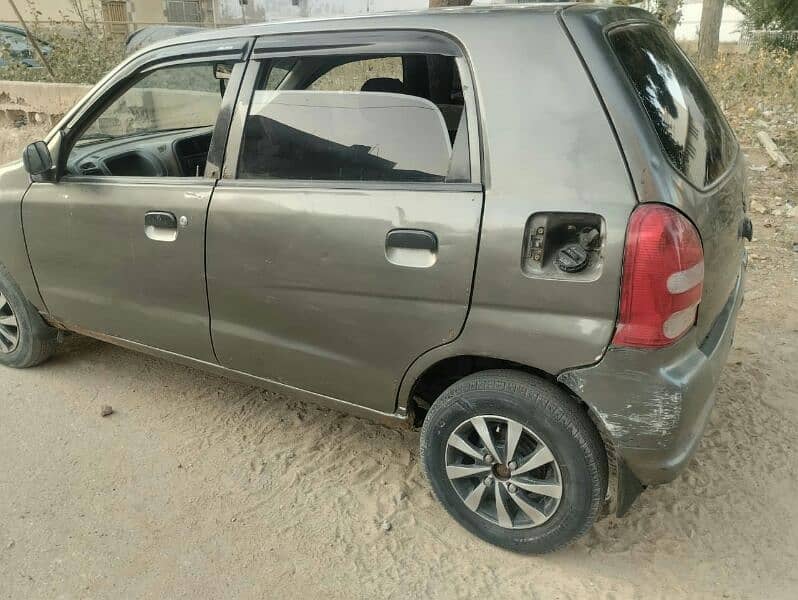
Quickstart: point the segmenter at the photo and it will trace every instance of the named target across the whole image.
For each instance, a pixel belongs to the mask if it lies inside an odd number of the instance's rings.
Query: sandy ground
[[[394,430],[90,340],[72,336],[48,365],[29,371],[0,370],[0,598],[458,598],[462,597],[541,598],[795,598],[798,587],[798,276],[793,242],[798,240],[798,217],[784,215],[798,199],[798,176],[752,169],[753,193],[759,202],[747,299],[708,431],[690,468],[671,485],[645,491],[626,519],[604,518],[584,539],[558,554],[541,558],[517,556],[486,545],[461,530],[434,501],[418,466],[418,433]],[[761,151],[747,147],[754,169],[769,164]],[[108,418],[99,417],[101,404],[112,404],[116,412]]]

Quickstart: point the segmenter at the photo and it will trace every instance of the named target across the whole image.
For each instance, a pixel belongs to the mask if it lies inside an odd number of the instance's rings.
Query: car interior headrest
[[[395,78],[380,77],[376,78],[372,78],[366,81],[361,88],[361,91],[366,92],[377,92],[400,93],[404,93],[404,85],[402,81]]]

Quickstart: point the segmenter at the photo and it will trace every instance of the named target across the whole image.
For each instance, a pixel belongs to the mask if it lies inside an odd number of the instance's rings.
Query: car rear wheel
[[[538,554],[554,551],[581,536],[592,526],[603,504],[607,487],[607,458],[602,441],[593,423],[575,401],[553,383],[526,373],[508,370],[480,372],[462,379],[446,390],[430,409],[423,426],[421,438],[422,464],[435,494],[450,514],[470,532],[491,543],[513,551]]]
[[[56,340],[56,330],[46,325],[36,310],[27,300],[5,269],[0,265],[0,365],[18,368],[25,368],[35,366],[47,360],[54,352]]]

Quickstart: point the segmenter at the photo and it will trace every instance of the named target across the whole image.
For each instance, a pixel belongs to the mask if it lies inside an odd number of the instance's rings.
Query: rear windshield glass
[[[735,138],[721,112],[695,70],[664,29],[658,26],[641,24],[621,28],[610,32],[609,40],[616,55],[622,64],[654,127],[666,154],[673,165],[690,182],[700,188],[708,187],[725,172],[736,152]]]

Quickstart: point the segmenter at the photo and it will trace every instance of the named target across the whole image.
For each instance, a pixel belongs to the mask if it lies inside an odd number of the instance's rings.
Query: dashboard
[[[171,131],[148,134],[138,134],[106,140],[93,141],[73,148],[67,163],[66,170],[68,175],[101,176],[157,177],[200,177],[204,174],[213,126],[185,130]]]

